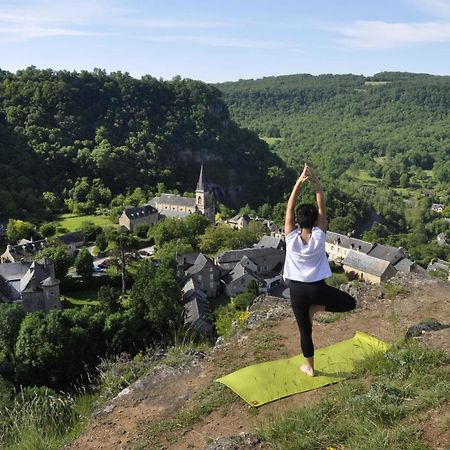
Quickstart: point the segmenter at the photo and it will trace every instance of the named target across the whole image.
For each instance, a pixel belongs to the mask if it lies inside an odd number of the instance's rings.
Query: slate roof
[[[204,188],[205,186],[203,169],[203,165],[202,163],[200,171],[199,178],[197,185],[196,191],[204,192]]]
[[[274,248],[243,248],[245,249],[227,251],[218,256],[217,259],[219,263],[224,263],[239,262],[243,256],[246,256],[252,260],[256,258],[275,255],[279,256],[282,251],[278,249]]]
[[[381,277],[389,267],[391,265],[389,261],[387,261],[370,256],[363,253],[352,250],[351,249],[342,262],[342,264],[354,269],[360,271],[373,275]]]
[[[395,269],[398,271],[405,273],[407,273],[411,271],[411,267],[415,265],[415,263],[408,258],[404,258],[395,264],[394,265]]]
[[[175,194],[168,194],[164,193],[159,197],[154,197],[149,203],[153,206],[157,205],[158,210],[161,210],[161,205],[164,204],[172,206],[181,206],[195,208],[196,204],[196,199],[189,197],[183,197],[179,195]]]
[[[249,215],[245,214],[244,215],[238,214],[233,217],[227,220],[227,222],[234,222],[232,223],[238,222],[241,217],[246,221],[249,222],[250,220],[250,219]]]
[[[191,213],[187,211],[179,211],[167,209],[161,209],[159,212],[160,215],[165,217],[172,218],[184,218],[190,215]]]
[[[20,280],[24,276],[28,270],[32,262],[27,262],[20,262],[8,263],[0,264],[0,276],[1,276],[8,281],[16,280]]]
[[[141,217],[146,217],[152,214],[156,214],[158,211],[152,205],[148,204],[138,207],[126,207],[124,210],[125,215],[130,219],[137,219]]]
[[[206,267],[214,267],[214,265],[211,260],[205,256],[201,253],[200,253],[194,263],[190,268],[185,271],[186,275],[193,275],[199,272],[205,268]]]
[[[20,292],[24,291],[29,290],[29,286],[32,280],[33,279],[40,283],[49,276],[49,274],[42,265],[33,261],[30,266],[28,271],[22,278],[20,282]]]
[[[432,260],[427,267],[427,271],[440,270],[449,270],[450,268],[450,262],[444,261],[446,260],[437,259],[436,260]]]
[[[406,254],[403,249],[381,244],[374,244],[374,246],[368,253],[368,255],[383,260],[388,261],[392,264],[396,264],[398,262],[402,259],[406,257]]]
[[[47,239],[42,239],[44,240],[30,241],[27,242],[23,241],[24,243],[20,245],[8,245],[7,248],[12,256],[16,259],[33,257],[36,253],[47,245]]]
[[[262,237],[258,243],[254,244],[253,248],[284,248],[285,244],[283,240],[279,238],[277,238],[270,236],[266,235]]]
[[[39,262],[34,261],[32,262],[20,262],[0,264],[0,278],[3,280],[1,284],[4,288],[6,283],[10,286],[8,293],[9,300],[15,300],[19,299],[22,292],[33,292],[41,289],[41,285],[48,286],[52,286],[58,284],[59,280],[51,276],[44,266],[44,265]],[[2,288],[2,292],[6,295],[6,290]],[[33,279],[35,283],[34,286]]]
[[[83,231],[77,231],[73,232],[67,233],[57,237],[57,239],[66,245],[74,244],[77,243],[84,242],[84,236],[82,232]]]
[[[198,320],[203,318],[206,315],[211,315],[211,310],[210,305],[206,295],[198,286],[198,285],[192,277],[189,277],[182,287],[183,297],[183,306],[185,313],[185,323],[193,323]]]
[[[363,253],[367,254],[373,247],[375,245],[369,242],[358,239],[341,234],[330,231],[327,231],[326,236],[326,242],[330,244],[336,244],[344,248],[357,250]]]
[[[199,252],[194,252],[196,253],[191,253],[187,254],[177,255],[176,259],[177,265],[182,265],[186,264],[189,265],[193,265],[200,254]]]
[[[239,263],[234,267],[234,268],[223,277],[223,280],[225,284],[229,284],[237,280],[246,274],[248,274],[256,280],[262,283],[264,283],[264,278],[261,277],[251,270]]]

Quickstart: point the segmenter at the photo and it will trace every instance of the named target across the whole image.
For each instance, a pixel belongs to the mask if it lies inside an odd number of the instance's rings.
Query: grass
[[[391,83],[388,81],[365,81],[365,83],[364,84],[368,86],[380,86],[385,85]]]
[[[108,216],[102,215],[84,215],[78,216],[73,214],[67,213],[68,214],[63,214],[58,217],[58,221],[56,222],[56,226],[62,227],[66,229],[70,232],[75,231],[81,229],[83,222],[92,222],[96,225],[101,226],[101,227],[113,224]]]
[[[0,419],[0,445],[3,450],[54,450],[62,448],[85,430],[89,422],[95,398],[94,394],[84,393],[73,397],[66,394],[35,394],[23,399],[19,393],[13,406],[2,412]]]
[[[438,406],[450,398],[450,386],[446,379],[444,366],[449,364],[450,357],[441,352],[422,348],[415,341],[392,347],[386,354],[378,354],[358,364],[353,378],[336,385],[318,403],[292,411],[260,427],[258,433],[273,449],[294,450],[344,449],[375,450],[386,448],[392,450],[419,449],[432,449],[429,445],[421,440],[420,423],[416,420],[417,414]]]
[[[335,322],[344,318],[349,314],[351,313],[347,312],[340,312],[332,313],[326,312],[322,312],[314,316],[314,320],[320,323],[331,323]]]
[[[64,294],[64,299],[70,303],[77,306],[82,305],[98,305],[97,297],[98,289],[97,287],[90,287],[82,290],[74,291],[69,295]]]
[[[382,285],[382,289],[384,294],[386,298],[390,299],[394,299],[398,296],[403,295],[405,295],[409,293],[408,289],[402,286],[393,283],[389,283],[389,282]]]
[[[259,136],[260,139],[264,141],[269,145],[272,145],[281,141],[283,141],[283,138],[270,137],[264,136]]]
[[[370,183],[374,184],[378,184],[380,183],[380,179],[376,177],[371,176],[367,171],[363,170],[358,170],[355,172],[348,172],[350,176],[356,178],[361,181]]]
[[[257,362],[266,361],[270,359],[269,351],[276,350],[280,351],[283,346],[283,337],[279,335],[275,335],[271,333],[265,334],[258,333],[251,336],[250,341],[254,355],[254,360]]]
[[[327,284],[328,284],[334,287],[338,287],[342,284],[346,284],[348,283],[348,279],[346,274],[343,270],[342,272],[333,272],[331,277],[327,279]]]

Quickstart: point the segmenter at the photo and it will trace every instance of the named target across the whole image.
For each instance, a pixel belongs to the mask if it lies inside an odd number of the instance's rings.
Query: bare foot
[[[300,368],[300,371],[304,373],[309,376],[313,377],[314,375],[314,370],[311,366],[307,364],[303,364]]]

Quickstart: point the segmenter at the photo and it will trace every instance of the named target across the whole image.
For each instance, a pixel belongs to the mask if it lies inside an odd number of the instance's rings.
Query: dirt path
[[[180,372],[175,370],[157,375],[137,386],[133,395],[125,395],[116,401],[113,409],[94,418],[89,430],[72,443],[70,449],[134,449],[142,439],[146,424],[169,417],[182,406],[188,406],[192,396],[212,382],[215,378],[230,372],[230,364],[240,361],[241,366],[255,362],[255,354],[250,344],[263,334],[270,337],[277,345],[269,345],[264,350],[264,357],[269,360],[297,354],[299,350],[298,328],[286,302],[286,317],[272,322],[268,327],[254,329],[211,354],[199,364]],[[380,291],[378,287],[371,288],[362,300],[360,308],[338,321],[330,323],[314,322],[313,333],[315,346],[319,348],[352,337],[356,329],[365,332],[385,341],[392,342],[403,337],[408,327],[422,320],[433,318],[443,323],[450,323],[450,283],[424,278],[407,277],[397,282],[405,285],[409,292],[398,296],[393,300],[377,298]],[[328,387],[292,396],[260,407],[256,412],[239,399],[225,410],[219,409],[206,416],[201,422],[177,433],[176,443],[168,441],[161,444],[160,449],[203,450],[209,441],[221,436],[235,435],[245,431],[253,432],[260,424],[299,406],[314,402],[328,391]],[[425,337],[429,345],[450,349],[448,329]]]

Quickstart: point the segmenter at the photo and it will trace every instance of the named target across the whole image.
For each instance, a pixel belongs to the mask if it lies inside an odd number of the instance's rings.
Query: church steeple
[[[203,169],[203,165],[202,163],[201,168],[199,178],[197,185],[196,192],[204,192],[204,184],[205,186],[204,179]]]

